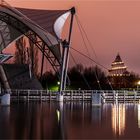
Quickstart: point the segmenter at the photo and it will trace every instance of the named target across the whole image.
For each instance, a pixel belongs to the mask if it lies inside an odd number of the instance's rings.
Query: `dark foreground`
[[[12,103],[10,107],[4,107],[0,106],[0,139],[140,139],[140,104],[121,104],[117,105],[109,104],[102,105],[101,107],[93,106],[89,102],[87,103],[77,102],[65,103],[61,106],[55,102],[47,103],[49,102],[41,102],[43,103],[37,102],[26,102],[22,103]]]

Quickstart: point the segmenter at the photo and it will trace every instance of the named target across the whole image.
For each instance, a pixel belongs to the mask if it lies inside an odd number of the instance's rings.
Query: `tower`
[[[125,82],[128,82],[124,79],[126,79],[126,77],[130,76],[130,74],[127,70],[127,68],[121,58],[119,53],[118,53],[114,61],[112,62],[111,67],[108,72],[109,72],[109,77],[110,81],[112,84],[114,88],[125,88],[127,83]]]

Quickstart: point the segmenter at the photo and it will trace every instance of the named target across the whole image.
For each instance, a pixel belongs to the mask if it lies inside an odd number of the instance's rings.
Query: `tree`
[[[27,64],[27,55],[26,46],[26,42],[24,38],[25,37],[22,37],[16,41],[15,46],[16,47],[15,58],[14,62],[17,64]]]
[[[84,76],[87,80],[88,81],[91,88],[92,89],[108,89],[109,87],[106,75],[105,76],[105,72],[101,71],[103,70],[101,69],[97,66],[93,67],[91,67],[85,68],[84,72]]]
[[[83,89],[102,89],[100,88],[104,89],[109,88],[109,85],[107,81],[107,78],[105,74],[98,66],[85,68],[80,64],[79,64],[75,66],[70,69],[68,73],[71,83],[71,86],[69,87],[76,89],[80,88]]]
[[[30,39],[29,42],[29,46],[30,44],[29,53],[29,57],[31,58],[29,58],[31,62],[30,61],[31,65],[31,69],[34,74],[37,75],[38,71],[38,49],[35,45]]]
[[[70,80],[70,87],[76,89],[80,89],[78,88],[84,89],[85,87],[84,88],[85,84],[82,78],[84,69],[82,65],[81,64],[77,64],[77,65],[73,67],[68,71],[68,75]]]
[[[44,89],[51,89],[49,88],[57,84],[58,79],[56,74],[52,74],[54,73],[51,71],[47,72],[45,72],[42,76],[41,78],[40,76],[40,81]]]
[[[17,40],[15,45],[16,47],[15,57],[15,61],[13,61],[17,64],[29,64],[31,65],[31,69],[34,74],[37,75],[38,69],[38,49],[33,42],[29,40],[25,37],[21,37],[21,38]]]

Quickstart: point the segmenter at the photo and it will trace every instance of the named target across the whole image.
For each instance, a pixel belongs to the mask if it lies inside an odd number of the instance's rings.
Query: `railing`
[[[11,99],[16,100],[56,100],[58,95],[59,95],[59,92],[52,91],[46,90],[12,90]],[[65,100],[91,100],[92,92],[94,91],[84,90],[66,90],[68,91],[63,91],[64,99]]]
[[[90,101],[92,100],[92,96],[95,94],[100,94],[100,96],[102,100],[102,102],[116,102],[114,101],[121,102],[138,101],[139,103],[140,97],[140,91],[136,91],[134,90],[130,91],[126,90],[65,90],[67,91],[63,91],[64,99],[66,101],[76,101],[74,100]],[[58,95],[59,95],[59,92],[57,92],[46,90],[11,90],[11,99],[16,100],[56,100]]]

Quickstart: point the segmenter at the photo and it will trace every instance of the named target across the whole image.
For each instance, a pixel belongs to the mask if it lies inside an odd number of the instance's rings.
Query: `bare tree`
[[[27,62],[27,56],[26,49],[25,45],[26,47],[26,42],[24,38],[25,37],[22,37],[16,41],[15,45],[16,47],[15,58],[14,62],[17,64],[26,64]]]
[[[18,64],[27,64],[31,65],[31,69],[34,74],[36,75],[38,71],[38,49],[33,42],[24,37],[21,37],[20,39],[16,41],[16,46],[15,59],[15,63]],[[27,47],[28,46],[30,47]]]
[[[33,42],[29,40],[30,49],[29,47],[30,57],[31,69],[34,74],[37,75],[38,71],[38,49]]]

